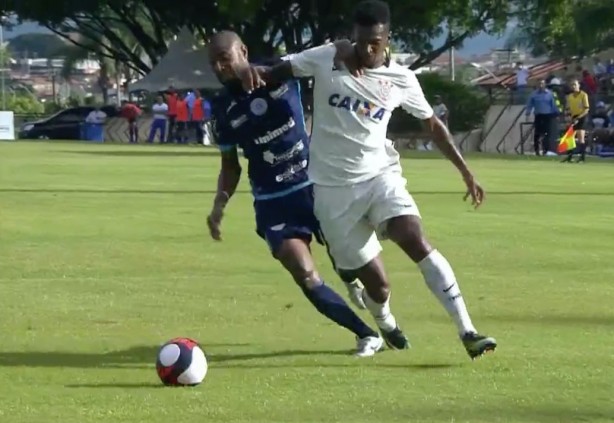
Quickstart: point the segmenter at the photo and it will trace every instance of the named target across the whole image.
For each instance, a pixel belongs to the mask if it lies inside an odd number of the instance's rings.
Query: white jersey
[[[152,107],[153,116],[154,120],[165,120],[167,119],[168,109],[168,105],[164,103],[158,104],[160,103],[155,103]]]
[[[104,124],[107,117],[106,113],[101,110],[93,110],[87,115],[86,119],[86,123],[99,124]]]
[[[347,70],[334,68],[333,60],[336,51],[333,43],[307,50],[289,57],[295,77],[314,77],[314,108],[310,150],[309,176],[316,184],[328,186],[350,185],[372,179],[391,167],[400,168],[399,156],[387,136],[387,126],[393,110],[400,106],[409,113],[420,119],[427,119],[433,116],[433,110],[426,100],[414,72],[393,62],[388,67],[384,66],[376,69],[367,69],[362,77],[354,78]]]

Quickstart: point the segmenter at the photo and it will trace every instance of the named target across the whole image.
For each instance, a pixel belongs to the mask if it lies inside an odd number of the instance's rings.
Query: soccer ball
[[[162,345],[158,353],[156,365],[157,374],[162,382],[168,386],[192,386],[200,384],[205,378],[208,368],[207,361],[204,353],[196,341],[188,338],[175,338]]]

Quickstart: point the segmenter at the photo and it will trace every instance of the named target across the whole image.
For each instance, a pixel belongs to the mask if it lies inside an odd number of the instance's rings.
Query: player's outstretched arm
[[[217,190],[213,205],[212,210],[207,219],[207,222],[210,234],[213,239],[218,241],[221,240],[221,232],[220,228],[225,208],[229,200],[235,192],[240,180],[241,172],[241,168],[236,147],[221,151],[221,168],[218,180]]]
[[[467,192],[465,196],[465,200],[471,196],[472,203],[476,208],[480,206],[485,197],[484,190],[475,179],[467,164],[455,144],[452,136],[443,122],[434,115],[425,120],[433,136],[433,140],[439,149],[446,158],[451,161],[460,172],[467,187]]]

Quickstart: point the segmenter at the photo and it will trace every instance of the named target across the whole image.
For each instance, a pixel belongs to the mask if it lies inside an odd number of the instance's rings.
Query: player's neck
[[[246,93],[242,86],[241,81],[238,79],[233,79],[231,80],[225,81],[223,84],[230,94],[235,95],[239,95],[244,94]]]

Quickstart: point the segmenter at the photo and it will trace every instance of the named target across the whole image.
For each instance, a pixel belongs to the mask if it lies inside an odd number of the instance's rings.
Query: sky
[[[465,42],[463,48],[457,51],[458,55],[466,57],[487,53],[492,49],[499,48],[503,48],[504,46],[507,34],[500,38],[490,36],[486,34],[481,34]],[[25,33],[34,32],[48,32],[45,28],[33,23],[26,23],[16,27],[11,31],[5,31],[4,35],[6,39]],[[435,45],[444,41],[443,40],[436,40]]]

